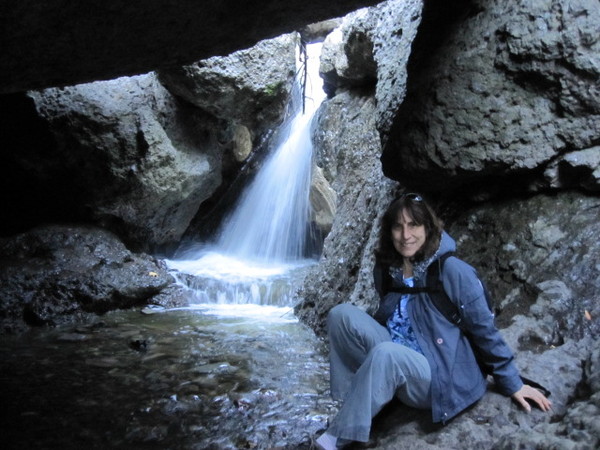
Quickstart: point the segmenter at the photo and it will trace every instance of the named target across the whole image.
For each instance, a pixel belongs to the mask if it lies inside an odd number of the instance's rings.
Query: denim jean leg
[[[380,343],[392,341],[386,328],[382,326],[369,315],[354,305],[348,304],[340,304],[331,309],[328,316],[328,332],[330,344],[330,372],[331,394],[334,399],[343,400],[350,387],[351,382],[354,375],[364,362],[371,349]]]
[[[430,396],[431,373],[429,365],[425,357],[421,354],[402,345],[390,342],[383,342],[372,349],[352,380],[351,388],[348,393],[340,410],[334,419],[328,433],[340,439],[355,441],[367,442],[369,438],[372,419],[395,395],[399,395],[401,401],[418,408],[430,408],[431,403]]]

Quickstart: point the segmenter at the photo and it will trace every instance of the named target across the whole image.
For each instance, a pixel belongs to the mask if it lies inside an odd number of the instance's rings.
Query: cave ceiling
[[[62,86],[143,73],[167,67],[186,64],[213,56],[229,54],[237,50],[253,46],[258,41],[301,29],[307,24],[342,16],[361,7],[375,5],[378,1],[360,0],[268,0],[246,1],[229,0],[209,1],[186,0],[95,0],[76,1],[0,0],[0,68],[0,94],[41,88]]]

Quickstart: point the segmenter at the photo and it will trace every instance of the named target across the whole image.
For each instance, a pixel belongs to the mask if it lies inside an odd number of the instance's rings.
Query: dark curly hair
[[[419,250],[412,259],[413,262],[419,262],[431,257],[436,252],[439,247],[443,226],[443,222],[437,216],[431,207],[425,201],[421,195],[412,193],[408,194],[403,194],[391,203],[382,218],[379,242],[379,246],[376,252],[376,256],[382,264],[393,266],[401,266],[403,262],[403,257],[398,253],[393,244],[392,237],[392,227],[397,221],[399,216],[404,210],[408,215],[416,224],[425,226],[426,237],[424,245]]]

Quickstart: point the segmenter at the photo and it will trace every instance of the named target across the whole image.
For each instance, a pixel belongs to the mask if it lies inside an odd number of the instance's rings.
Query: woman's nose
[[[406,240],[407,239],[410,237],[408,227],[402,227],[402,239]]]

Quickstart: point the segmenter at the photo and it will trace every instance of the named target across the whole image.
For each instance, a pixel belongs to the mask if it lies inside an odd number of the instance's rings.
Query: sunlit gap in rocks
[[[312,146],[310,132],[312,117],[325,97],[318,71],[321,44],[308,44],[306,53],[307,59],[305,101],[302,105],[300,82],[293,91],[291,103],[298,111],[282,125],[276,145],[254,179],[245,190],[230,215],[226,217],[217,235],[216,242],[203,244],[186,253],[184,259],[167,261],[179,282],[192,290],[195,304],[190,307],[221,316],[241,316],[292,320],[291,304],[294,291],[305,270],[316,261],[305,256],[310,234],[309,226],[311,213],[309,198],[311,175]],[[303,73],[299,59],[299,74]]]

